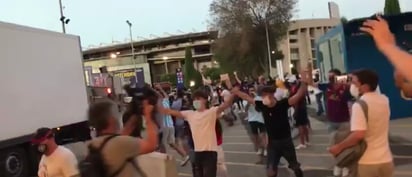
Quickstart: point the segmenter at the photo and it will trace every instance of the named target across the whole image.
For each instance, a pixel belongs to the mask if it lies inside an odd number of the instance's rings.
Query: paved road
[[[255,164],[258,160],[258,158],[253,151],[253,146],[250,142],[247,132],[244,127],[239,122],[233,127],[227,127],[224,131],[224,143],[223,148],[225,152],[227,166],[231,177],[262,177],[266,176],[265,173],[264,166]],[[306,149],[298,151],[298,158],[302,165],[304,170],[305,177],[324,177],[331,176],[332,172],[331,172],[333,160],[327,152],[326,149],[329,142],[329,138],[326,131],[326,127],[324,123],[315,119],[311,118],[312,123],[311,142],[311,146]],[[396,169],[396,173],[395,177],[403,177],[412,176],[412,143],[403,142],[399,143],[392,143],[392,150],[395,155]],[[183,167],[178,167],[179,175],[180,177],[191,176],[190,165]],[[281,167],[279,177],[285,177],[294,176],[289,170]],[[407,131],[408,127],[403,124],[404,129],[398,127],[397,131],[402,132]]]

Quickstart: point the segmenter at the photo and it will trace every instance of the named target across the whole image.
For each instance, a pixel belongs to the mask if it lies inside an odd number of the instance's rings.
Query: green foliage
[[[276,51],[279,41],[282,40],[287,33],[292,13],[296,0],[214,0],[210,8],[210,12],[212,16],[212,26],[219,31],[220,38],[215,43],[213,47],[214,55],[223,71],[230,73],[236,71],[241,75],[246,75],[257,76],[268,71],[268,51],[266,40],[266,28],[268,26],[270,49]],[[272,57],[273,64],[277,57]]]
[[[346,24],[348,21],[349,20],[345,17],[341,17],[340,22],[341,20],[341,24]]]
[[[171,86],[176,86],[177,80],[176,74],[174,73],[168,73],[170,74],[165,74],[160,77],[160,81],[163,82],[169,82],[173,85]]]
[[[213,81],[219,80],[220,79],[220,75],[224,73],[221,69],[222,68],[213,67],[211,68],[206,68],[204,72],[204,76],[207,77],[208,77]]]
[[[190,81],[195,81],[195,87],[197,87],[201,85],[202,83],[202,78],[200,72],[195,69],[193,63],[192,53],[192,49],[189,47],[187,47],[185,52],[185,56],[184,73],[184,83],[186,88],[190,88]]]
[[[384,14],[387,15],[394,15],[399,14],[401,13],[400,4],[399,6],[399,1],[397,0],[385,0]]]

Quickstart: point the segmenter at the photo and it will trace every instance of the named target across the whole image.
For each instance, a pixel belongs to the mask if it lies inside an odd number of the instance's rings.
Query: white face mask
[[[351,84],[350,88],[350,92],[353,97],[358,98],[359,98],[359,94],[360,96],[359,92],[359,88],[353,84]]]
[[[271,104],[271,101],[269,97],[267,96],[263,98],[262,101],[263,105],[266,105],[267,106]]]
[[[199,110],[201,106],[201,101],[197,100],[193,101],[193,106],[195,110]]]

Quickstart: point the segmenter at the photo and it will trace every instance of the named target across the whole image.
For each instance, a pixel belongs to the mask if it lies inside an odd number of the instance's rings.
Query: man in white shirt
[[[378,84],[378,77],[376,73],[370,70],[360,70],[352,73],[352,86],[358,89],[358,93],[351,91],[353,96],[362,100],[365,101],[368,107],[368,114],[366,118],[361,105],[355,103],[352,107],[352,111],[350,123],[352,133],[344,140],[340,143],[331,147],[329,150],[333,155],[337,155],[345,149],[355,145],[364,138],[367,144],[367,148],[358,163],[358,173],[359,177],[392,177],[394,170],[393,158],[390,149],[388,137],[389,131],[390,112],[389,99],[384,95],[377,92],[376,91]]]
[[[231,95],[227,98],[223,104],[217,107],[213,107],[209,108],[208,99],[208,94],[202,90],[198,90],[192,94],[193,100],[193,106],[195,109],[195,111],[191,110],[178,112],[180,111],[168,109],[163,107],[159,107],[160,112],[174,116],[177,118],[183,118],[189,123],[194,143],[195,151],[195,163],[194,161],[195,168],[193,176],[198,177],[216,177],[217,171],[217,151],[218,149],[216,131],[216,123],[217,119],[223,111],[230,107],[233,103],[233,95]],[[230,81],[226,81],[226,85],[230,86]]]
[[[41,128],[36,131],[34,138],[32,140],[33,145],[37,146],[37,149],[42,155],[38,168],[38,177],[79,177],[79,172],[77,168],[78,163],[76,158],[74,154],[68,149],[62,146],[57,145],[54,138],[54,134],[52,130],[48,128]]]

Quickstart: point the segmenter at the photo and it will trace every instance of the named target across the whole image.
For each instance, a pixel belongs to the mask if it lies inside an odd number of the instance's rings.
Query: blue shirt
[[[164,119],[163,124],[164,122],[164,127],[174,127],[172,117],[169,115],[165,115],[164,113],[163,117]],[[169,109],[170,107],[170,103],[168,99],[166,98],[162,100],[163,107]]]

